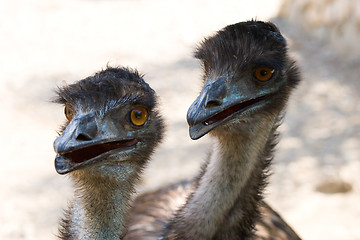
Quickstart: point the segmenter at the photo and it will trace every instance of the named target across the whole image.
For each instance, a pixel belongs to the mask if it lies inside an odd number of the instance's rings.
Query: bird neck
[[[70,224],[71,228],[69,232],[75,236],[75,239],[122,239],[126,232],[126,227],[124,223],[128,210],[131,195],[134,191],[134,186],[138,178],[138,174],[130,164],[124,163],[119,169],[118,176],[109,175],[105,176],[95,175],[82,171],[78,171],[73,176],[77,191],[75,191],[75,199],[73,203]]]
[[[214,147],[207,164],[196,182],[197,188],[189,198],[186,204],[178,213],[175,218],[179,224],[170,224],[166,236],[170,239],[230,239],[229,235],[233,230],[235,238],[243,237],[245,238],[250,237],[253,227],[253,223],[257,216],[257,205],[261,198],[261,190],[265,181],[264,169],[268,166],[265,155],[272,153],[268,146],[272,146],[271,139],[275,130],[274,121],[260,121],[255,126],[247,128],[242,128],[237,131],[226,129],[222,129],[214,131],[215,139]],[[223,231],[228,228],[231,231]]]

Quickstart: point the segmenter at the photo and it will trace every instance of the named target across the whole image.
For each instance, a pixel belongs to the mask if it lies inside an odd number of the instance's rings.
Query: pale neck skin
[[[110,173],[111,176],[101,173],[106,176],[89,174],[88,170],[81,170],[75,171],[72,175],[76,188],[74,201],[70,211],[71,211],[69,232],[74,239],[79,239],[86,240],[95,239],[120,240],[126,233],[126,227],[123,223],[128,211],[131,194],[134,192],[134,186],[137,182],[138,174],[129,163],[124,162],[121,167],[121,172],[118,172],[118,176],[114,176]]]
[[[198,186],[186,204],[179,212],[176,218],[183,223],[170,225],[165,238],[172,239],[178,237],[186,239],[212,239],[216,236],[221,236],[221,224],[225,225],[232,224],[232,212],[236,211],[236,219],[234,222],[241,224],[243,217],[251,218],[251,216],[244,216],[244,209],[250,204],[258,204],[253,202],[252,196],[246,197],[254,193],[247,192],[246,186],[252,183],[250,178],[257,174],[262,174],[263,169],[259,169],[258,161],[273,129],[275,121],[270,119],[264,119],[256,122],[256,124],[243,124],[248,126],[239,128],[235,130],[231,125],[225,126],[220,129],[215,129],[211,132],[215,137],[215,142],[211,156],[204,172],[198,182]],[[247,227],[248,223],[242,223]],[[232,209],[235,205],[237,209]]]

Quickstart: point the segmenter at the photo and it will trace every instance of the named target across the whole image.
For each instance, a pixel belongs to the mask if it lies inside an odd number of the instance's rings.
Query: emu
[[[60,174],[68,174],[75,184],[75,195],[61,222],[59,233],[60,239],[122,239],[126,233],[126,225],[125,220],[129,207],[129,202],[140,174],[154,150],[161,140],[163,135],[163,121],[156,108],[157,106],[155,93],[136,70],[121,68],[108,68],[94,75],[62,88],[57,91],[58,97],[56,102],[65,105],[65,113],[67,120],[54,143],[54,148],[57,154],[55,161],[56,171]]]

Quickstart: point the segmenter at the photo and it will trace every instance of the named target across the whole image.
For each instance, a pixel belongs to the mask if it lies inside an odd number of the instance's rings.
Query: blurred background
[[[54,167],[53,141],[57,135],[56,131],[65,120],[62,107],[51,103],[56,87],[84,78],[109,65],[127,66],[139,69],[161,98],[161,110],[167,121],[167,137],[146,171],[138,191],[140,192],[184,179],[191,179],[197,172],[211,145],[211,138],[205,137],[197,141],[190,140],[185,116],[187,109],[200,91],[201,66],[192,56],[196,44],[205,37],[229,24],[254,18],[274,21],[288,40],[291,55],[296,59],[301,69],[304,80],[291,99],[284,123],[281,127],[282,139],[278,146],[266,199],[293,227],[303,239],[360,239],[360,51],[360,0],[258,0],[250,1],[228,0],[170,0],[62,0],[16,0],[12,1],[0,0],[0,87],[1,127],[0,144],[1,148],[0,187],[0,239],[55,239],[58,221],[73,194],[71,182],[67,178],[56,173]]]

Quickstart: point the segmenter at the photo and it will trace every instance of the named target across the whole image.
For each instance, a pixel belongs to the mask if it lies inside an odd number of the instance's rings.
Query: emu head
[[[219,31],[215,35],[204,40],[199,46],[195,55],[202,63],[204,71],[203,79],[204,83],[201,93],[189,108],[187,118],[190,129],[190,135],[192,139],[198,139],[212,130],[213,135],[225,128],[251,129],[256,126],[258,121],[274,119],[285,106],[290,93],[300,80],[297,69],[293,61],[288,58],[286,41],[274,24],[257,21],[249,21],[230,25]]]
[[[106,70],[99,72],[94,75],[59,89],[56,102],[64,105],[65,113],[67,120],[54,143],[54,148],[57,155],[55,162],[56,171],[60,174],[65,174],[80,169],[106,174],[119,172],[124,162],[134,166],[143,166],[147,161],[153,150],[163,137],[163,122],[156,109],[156,97],[155,93],[136,71],[124,68],[107,68]]]

